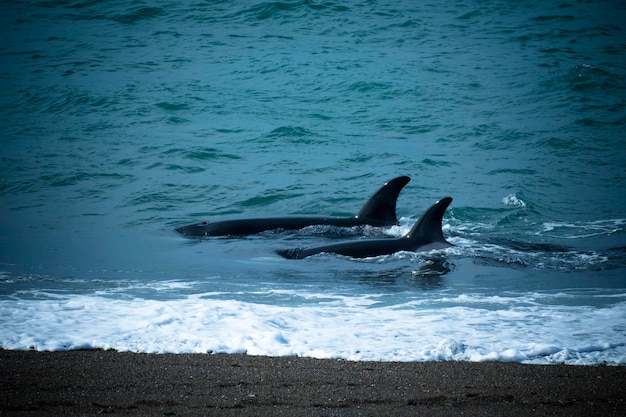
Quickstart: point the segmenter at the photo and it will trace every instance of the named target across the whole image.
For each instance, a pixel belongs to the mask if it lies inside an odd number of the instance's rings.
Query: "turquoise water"
[[[142,351],[225,351],[384,360],[501,360],[582,363],[626,363],[626,318],[626,128],[626,8],[621,1],[589,2],[314,2],[205,1],[193,2],[44,1],[3,3],[0,7],[0,135],[3,145],[0,154],[0,346],[19,349],[63,349],[75,347],[105,347]],[[399,228],[335,230],[311,228],[296,232],[271,232],[244,238],[184,239],[173,228],[204,220],[298,214],[352,216],[379,186],[400,174],[413,178],[398,198]],[[446,251],[355,260],[323,255],[300,261],[281,260],[273,250],[353,239],[401,236],[430,204],[448,194],[454,199],[444,218],[444,234],[456,247]],[[131,311],[145,312],[133,322],[148,323],[143,327],[124,327]],[[180,345],[181,329],[198,328]],[[314,330],[326,319],[331,320],[319,336]],[[157,327],[162,333],[159,341],[150,339]],[[410,329],[421,328],[419,341]]]

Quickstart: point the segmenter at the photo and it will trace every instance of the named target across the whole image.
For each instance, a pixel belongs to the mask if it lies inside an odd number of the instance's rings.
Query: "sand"
[[[50,352],[0,350],[0,416],[74,416],[97,415],[152,416],[464,416],[486,415],[547,416],[626,416],[626,366],[611,366],[524,365],[515,363],[425,362],[396,363],[386,362],[358,362],[291,357],[280,358],[221,354],[144,354],[97,350]]]

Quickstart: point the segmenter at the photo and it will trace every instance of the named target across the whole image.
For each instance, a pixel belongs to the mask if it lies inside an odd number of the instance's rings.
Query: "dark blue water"
[[[76,347],[104,347],[141,351],[216,351],[383,360],[510,360],[526,362],[626,363],[626,81],[626,6],[621,2],[327,2],[198,1],[194,2],[49,1],[0,4],[0,158],[0,346],[7,348],[64,349]],[[399,174],[413,178],[398,198],[399,228],[336,230],[310,228],[297,232],[269,232],[245,238],[185,239],[172,231],[175,227],[204,220],[298,214],[352,216],[380,185]],[[369,237],[391,237],[405,234],[426,207],[448,194],[455,199],[444,217],[444,234],[456,247],[445,251],[354,260],[323,255],[300,261],[282,260],[273,250]]]

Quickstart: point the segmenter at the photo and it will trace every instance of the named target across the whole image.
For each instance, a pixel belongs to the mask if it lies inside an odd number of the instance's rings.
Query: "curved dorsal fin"
[[[375,192],[365,204],[356,216],[358,219],[366,219],[369,224],[376,226],[388,226],[398,224],[396,213],[396,204],[398,196],[402,189],[410,180],[409,176],[401,176],[393,179],[383,185],[379,190]]]
[[[416,244],[423,245],[435,243],[444,245],[445,246],[453,246],[445,240],[442,230],[442,218],[447,208],[452,201],[452,197],[444,197],[435,203],[425,211],[413,227],[405,237]]]

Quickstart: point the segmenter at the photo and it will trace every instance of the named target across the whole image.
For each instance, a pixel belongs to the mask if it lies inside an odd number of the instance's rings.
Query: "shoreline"
[[[138,416],[252,415],[259,416],[398,416],[503,415],[512,413],[518,416],[558,414],[572,416],[622,416],[626,410],[626,366],[554,365],[533,365],[497,362],[363,362],[295,357],[264,357],[241,354],[154,354],[93,350],[48,352],[0,350],[0,416],[96,415],[103,414]]]

